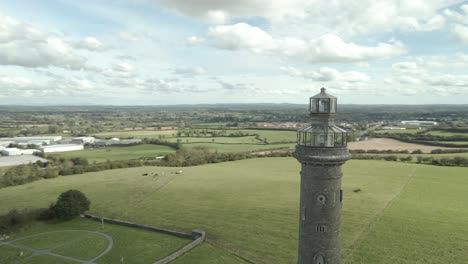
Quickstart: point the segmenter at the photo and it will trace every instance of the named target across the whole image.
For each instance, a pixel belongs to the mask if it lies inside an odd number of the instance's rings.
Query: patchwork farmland
[[[145,167],[113,170],[38,181],[28,184],[0,189],[0,200],[3,201],[0,213],[4,213],[13,208],[46,207],[63,191],[71,188],[83,190],[92,202],[91,213],[124,220],[182,231],[200,228],[207,232],[207,241],[180,259],[176,263],[226,263],[243,263],[241,258],[257,263],[294,263],[297,252],[297,220],[298,212],[299,164],[293,158],[262,158],[184,168],[182,174],[174,174],[181,168],[159,167]],[[444,262],[466,264],[468,228],[466,220],[468,216],[466,192],[468,169],[442,167],[383,161],[362,161],[352,160],[344,166],[344,183],[345,202],[343,208],[343,256],[345,263],[392,263],[397,262],[422,264]],[[159,176],[141,176],[146,173]],[[57,229],[53,224],[48,229]]]

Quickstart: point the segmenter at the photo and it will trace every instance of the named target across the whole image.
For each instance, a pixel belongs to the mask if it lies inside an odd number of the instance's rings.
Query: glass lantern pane
[[[325,144],[325,135],[323,134],[319,134],[318,137],[318,144],[316,145],[320,146],[324,146]]]
[[[331,99],[330,110],[331,113],[336,113],[337,99]]]
[[[343,141],[342,143],[343,138],[343,134],[339,133],[336,133],[335,141],[335,145],[339,146],[343,145]]]
[[[328,99],[320,99],[319,102],[319,112],[322,113],[326,113],[330,112],[330,100]]]
[[[328,134],[328,138],[326,146],[329,147],[333,147],[334,145],[334,135],[332,134]]]
[[[317,106],[318,100],[316,99],[310,99],[310,112],[318,112]]]

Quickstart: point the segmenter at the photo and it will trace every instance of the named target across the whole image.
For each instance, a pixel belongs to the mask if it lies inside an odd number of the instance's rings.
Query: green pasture
[[[63,152],[59,153],[49,154],[46,156],[56,156],[68,158],[80,157],[87,158],[89,162],[104,162],[108,160],[122,160],[137,159],[143,157],[154,157],[171,153],[176,151],[172,148],[167,146],[160,145],[146,144],[139,144],[141,145],[128,146],[108,147],[88,149],[81,150],[77,151]]]
[[[292,149],[294,146],[294,144],[231,144],[209,143],[190,143],[181,145],[185,148],[191,148],[199,146],[204,147],[211,151],[226,152],[249,152],[262,151],[274,149]]]
[[[207,231],[207,244],[189,253],[175,263],[242,263],[234,254],[255,263],[296,263],[298,228],[299,176],[300,164],[292,158],[259,158],[184,168],[154,167],[143,167],[104,171],[38,181],[23,185],[0,189],[0,213],[4,213],[13,208],[46,207],[62,192],[70,188],[82,190],[92,200],[91,213],[175,230],[188,231],[197,228]],[[465,264],[468,257],[468,198],[468,168],[442,167],[398,162],[350,160],[344,167],[343,189],[345,194],[343,209],[342,242],[344,264],[388,264],[392,263],[423,264],[442,263]],[[135,246],[127,238],[128,244],[122,246],[121,250]],[[174,174],[181,169],[183,174]],[[359,187],[361,192],[352,192]],[[154,176],[141,176],[146,173]]]
[[[119,263],[122,255],[126,263],[152,263],[166,256],[171,254],[191,241],[191,240],[155,232],[146,231],[139,229],[108,224],[105,224],[103,230],[101,223],[87,219],[76,219],[68,222],[50,223],[38,223],[33,225],[25,231],[11,235],[7,241],[18,240],[13,243],[36,249],[49,249],[52,253],[84,260],[90,260],[96,257],[107,248],[109,242],[105,237],[88,231],[97,231],[112,236],[113,244],[112,248],[108,253],[97,260],[96,263]],[[0,263],[17,263],[22,259],[18,255],[20,249],[15,249],[7,245],[4,245],[0,247],[0,253],[6,252],[5,256],[1,254],[0,259]],[[21,263],[77,263],[50,256],[35,256]],[[31,254],[26,250],[23,259]]]
[[[440,136],[447,137],[456,136],[467,137],[468,139],[468,133],[456,132],[452,132],[437,130],[433,130],[426,133],[427,134],[435,136]]]
[[[464,157],[468,158],[468,152],[463,152],[461,153],[452,153],[434,154],[430,154],[426,153],[422,154],[383,154],[379,153],[379,154],[368,153],[360,154],[361,155],[370,155],[387,156],[394,155],[399,157],[403,157],[412,156],[414,160],[412,161],[416,161],[416,158],[419,156],[426,157],[439,158],[443,158]]]
[[[272,130],[250,129],[244,129],[242,130],[233,130],[233,132],[236,131],[242,131],[243,133],[254,134],[258,134],[263,141],[266,137],[268,143],[289,142],[296,142],[297,138],[297,131]]]
[[[178,137],[168,138],[167,140],[171,142],[178,142],[178,140],[182,143],[205,143],[210,144],[215,143],[242,144],[260,144],[264,143],[258,140],[253,136],[245,136],[243,137]]]
[[[100,138],[154,138],[159,138],[159,136],[172,137],[178,132],[175,130],[134,130],[132,131],[125,131],[105,132],[97,133],[92,136],[94,136]]]
[[[468,141],[436,141],[439,143],[449,144],[454,145],[468,145]]]
[[[38,250],[49,250],[53,253],[88,261],[93,259],[101,254],[109,246],[109,241],[104,236],[91,232],[95,231],[106,234],[112,237],[113,245],[108,253],[96,260],[97,263],[119,263],[123,255],[125,263],[140,263],[144,264],[151,263],[173,253],[178,249],[191,242],[191,240],[155,232],[146,231],[139,229],[108,224],[105,224],[103,230],[101,223],[87,219],[76,219],[68,222],[50,223],[38,223],[29,228],[25,231],[11,235],[7,241],[12,241],[16,239],[15,244],[29,247]],[[20,249],[15,249],[8,245],[0,245],[0,263],[19,263],[21,259],[23,263],[77,263],[74,261],[70,261],[57,257],[41,255],[30,258],[31,252],[25,250],[23,257],[18,257]]]
[[[419,132],[421,132],[424,130],[416,129],[404,129],[402,130],[374,130],[373,132],[377,134],[415,134]]]

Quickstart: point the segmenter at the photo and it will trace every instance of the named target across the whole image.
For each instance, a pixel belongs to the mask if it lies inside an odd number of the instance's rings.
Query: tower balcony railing
[[[309,125],[298,130],[297,139],[297,144],[302,146],[319,147],[331,147],[329,148],[338,147],[347,147],[347,133],[345,130],[334,125],[327,126],[325,125]]]

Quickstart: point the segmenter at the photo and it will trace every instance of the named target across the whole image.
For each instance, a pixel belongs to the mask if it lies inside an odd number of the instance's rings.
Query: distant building
[[[61,152],[71,151],[82,150],[84,149],[84,146],[81,144],[56,144],[58,145],[54,145],[44,146],[39,149],[44,153]]]
[[[423,126],[434,126],[438,124],[438,123],[434,121],[430,121],[414,120],[409,120],[407,121],[401,121],[402,124],[406,125]]]
[[[100,140],[96,139],[94,143],[94,145],[99,146],[104,146],[123,145],[133,145],[142,143],[142,140],[140,139],[125,139],[111,138],[113,139],[105,140]]]
[[[11,141],[0,141],[0,151],[6,148],[12,143],[15,143]]]
[[[47,160],[33,155],[23,154],[25,155],[8,156],[4,156],[0,157],[0,167],[6,167],[15,166],[23,164],[36,163],[37,161],[41,161],[41,162],[45,163],[49,162]]]
[[[76,137],[72,138],[72,143],[80,144],[93,143],[95,142],[95,138],[93,137],[84,136],[82,137]]]
[[[28,141],[15,143],[20,146],[25,147],[29,145],[33,145],[38,146],[46,145],[50,144],[50,140],[30,140]]]
[[[407,129],[403,127],[390,126],[386,126],[381,128],[383,130],[403,130]]]
[[[39,151],[35,149],[27,149],[9,148],[3,148],[5,149],[1,150],[2,155],[7,156],[27,155],[31,155]]]
[[[55,142],[58,141],[62,140],[62,136],[33,136],[31,137],[21,137],[5,138],[1,138],[1,140],[9,141],[22,142],[34,140],[47,140]]]
[[[259,122],[255,124],[257,127],[272,128],[294,128],[299,127],[304,124],[301,123],[287,122]]]

